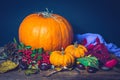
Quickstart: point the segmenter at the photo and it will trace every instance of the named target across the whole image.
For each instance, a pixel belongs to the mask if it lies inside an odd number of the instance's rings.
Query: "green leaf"
[[[25,46],[26,49],[31,49],[33,47],[29,46]]]
[[[53,54],[51,53],[53,52],[49,52],[49,55]]]
[[[20,49],[22,49],[20,45],[18,45],[18,49],[22,50]]]
[[[43,50],[43,48],[40,48],[36,51],[38,51],[38,54],[42,54]]]
[[[19,49],[23,49],[25,46],[21,41],[20,44],[18,46]]]
[[[15,37],[14,36],[13,40],[16,45],[17,43],[17,41]]]
[[[31,57],[33,57],[37,54],[31,54]]]
[[[43,57],[39,56],[38,55],[37,60],[41,60],[42,58]]]
[[[32,53],[35,54],[36,54],[36,49],[32,50]]]
[[[89,56],[85,56],[87,57],[79,58],[76,60],[85,66],[89,66],[93,67],[98,68],[99,64],[99,63],[96,57]]]
[[[21,42],[20,41],[21,48],[24,48],[26,46]]]

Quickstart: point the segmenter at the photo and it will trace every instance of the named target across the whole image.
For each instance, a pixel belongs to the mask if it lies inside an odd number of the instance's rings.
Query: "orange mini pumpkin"
[[[84,57],[85,53],[86,51],[87,53],[87,51],[86,47],[80,44],[77,44],[77,42],[75,42],[74,45],[70,45],[66,47],[65,51],[66,53],[70,53],[76,58]]]
[[[56,67],[72,67],[72,66],[74,63],[74,57],[70,54],[66,54],[66,51],[65,53],[62,49],[62,51],[53,51],[50,56],[50,63]]]
[[[61,47],[65,48],[67,46],[72,43],[73,37],[73,30],[69,22],[63,17],[57,14],[53,14],[48,12],[42,12],[38,13],[35,13],[31,14],[26,17],[25,18],[20,25],[19,30],[19,41],[26,45],[28,45],[32,47],[32,49],[39,48],[44,48],[45,51],[49,51],[60,50]]]

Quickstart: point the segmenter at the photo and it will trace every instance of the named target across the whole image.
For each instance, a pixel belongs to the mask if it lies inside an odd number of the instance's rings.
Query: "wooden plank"
[[[29,76],[26,76],[24,73],[24,71],[19,72],[17,71],[12,71],[2,74],[0,74],[0,80],[120,80],[120,73],[116,72],[112,70],[113,71],[99,71],[95,73],[87,73],[85,70],[78,72],[76,70],[68,71],[59,72],[48,77],[43,76],[51,72],[53,70],[49,70],[47,71],[39,71],[41,72],[37,74],[33,74]]]

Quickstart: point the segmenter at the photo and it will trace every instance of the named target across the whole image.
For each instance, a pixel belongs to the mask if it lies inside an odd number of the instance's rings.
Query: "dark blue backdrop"
[[[45,10],[45,8],[49,8],[49,10],[53,10],[53,12],[59,14],[64,17],[72,24],[74,31],[75,34],[79,33],[81,34],[86,33],[88,32],[101,34],[108,43],[110,42],[114,43],[119,46],[120,46],[120,38],[119,33],[120,35],[120,28],[119,30],[120,24],[120,4],[119,0],[1,0],[0,5],[0,46],[2,46],[7,43],[11,41],[12,41],[13,37],[16,37],[18,40],[18,29],[21,22],[25,17],[31,13],[37,12]]]

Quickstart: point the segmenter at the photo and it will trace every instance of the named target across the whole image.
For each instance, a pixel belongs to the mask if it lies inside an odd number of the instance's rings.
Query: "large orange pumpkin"
[[[26,45],[28,45],[32,47],[32,49],[39,48],[44,48],[45,51],[49,51],[60,50],[62,46],[64,48],[70,44],[71,44],[71,43],[73,39],[73,31],[71,26],[69,22],[63,17],[57,14],[53,14],[48,12],[41,12],[39,13],[35,13],[31,14],[26,17],[25,18],[21,23],[19,29],[19,41]]]

